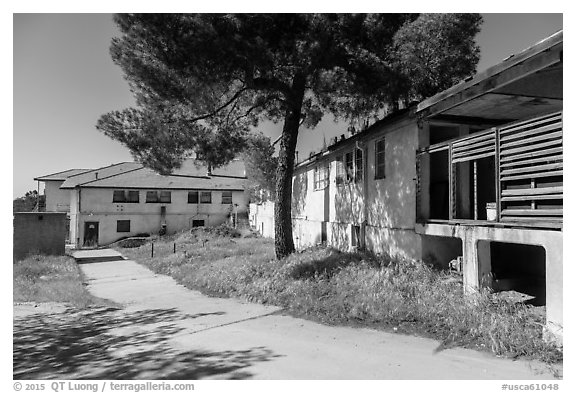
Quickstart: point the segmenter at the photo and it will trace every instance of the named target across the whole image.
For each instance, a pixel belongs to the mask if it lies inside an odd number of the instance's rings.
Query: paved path
[[[460,348],[434,352],[440,343],[433,340],[366,329],[327,326],[281,314],[279,308],[243,302],[238,300],[208,297],[177,284],[172,278],[154,273],[133,261],[119,261],[82,264],[81,268],[88,281],[88,289],[96,296],[114,301],[123,305],[107,334],[117,338],[108,350],[116,358],[133,359],[133,370],[122,375],[134,378],[243,378],[266,379],[547,379],[553,378],[552,371],[540,363],[496,358],[487,354]],[[98,317],[88,316],[89,320],[98,321]]]

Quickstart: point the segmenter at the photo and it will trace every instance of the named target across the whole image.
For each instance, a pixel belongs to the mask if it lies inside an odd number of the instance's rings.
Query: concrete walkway
[[[117,324],[109,332],[118,337],[108,350],[115,351],[114,357],[122,357],[134,367],[151,364],[137,373],[131,370],[130,377],[151,379],[164,378],[186,378],[325,379],[553,379],[552,371],[542,363],[502,359],[467,349],[453,349],[435,352],[440,343],[432,340],[366,329],[328,326],[284,315],[275,307],[248,303],[237,300],[208,297],[179,285],[169,277],[155,274],[132,260],[81,264],[81,269],[87,278],[89,291],[95,295],[122,304],[121,316],[114,317]],[[167,352],[171,354],[168,359],[162,358]],[[130,344],[122,343],[125,338]]]

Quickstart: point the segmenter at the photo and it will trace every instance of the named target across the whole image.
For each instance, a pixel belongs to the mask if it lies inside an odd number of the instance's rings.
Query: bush
[[[151,241],[147,238],[138,238],[134,237],[136,238],[128,238],[120,240],[116,243],[117,246],[121,248],[136,248],[141,246]]]

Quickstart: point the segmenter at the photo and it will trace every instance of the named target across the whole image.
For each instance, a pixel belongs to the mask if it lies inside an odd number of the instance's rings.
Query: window
[[[163,203],[171,203],[171,192],[169,191],[161,191],[160,194],[160,202]]]
[[[126,201],[125,194],[124,190],[114,190],[113,193],[113,203],[119,203],[124,202]]]
[[[336,157],[336,184],[343,184],[345,179],[345,174],[343,160],[342,156],[341,155]]]
[[[222,204],[232,204],[232,191],[223,191],[222,194]]]
[[[345,154],[345,163],[346,181],[349,182],[353,180],[354,176],[354,163],[353,152],[350,152]]]
[[[320,190],[325,188],[328,186],[329,178],[329,167],[326,165],[320,165],[316,167],[315,166],[314,175],[314,189],[316,190]]]
[[[188,194],[188,203],[191,204],[198,204],[199,202],[199,195],[198,191],[189,191]]]
[[[205,204],[210,204],[212,203],[211,192],[201,192],[200,195],[200,203]]]
[[[155,203],[159,202],[158,192],[156,191],[147,191],[146,196],[146,203]]]
[[[113,202],[116,203],[125,203],[123,202],[132,203],[138,203],[139,201],[139,191],[130,191],[118,190],[114,190],[113,195]]]
[[[375,142],[375,179],[381,179],[385,178],[385,140],[384,138]]]
[[[363,177],[363,153],[361,149],[356,149],[355,152],[355,172],[354,181],[357,182],[361,181]]]
[[[205,226],[205,221],[203,220],[193,220],[192,223],[192,227],[201,227]]]
[[[117,220],[117,232],[130,232],[130,220]]]
[[[363,164],[363,151],[358,148],[344,154],[342,161],[342,156],[336,156],[336,184],[342,184],[346,182],[358,182],[362,180],[364,171]]]
[[[128,193],[127,202],[132,203],[139,203],[139,191],[128,191]]]

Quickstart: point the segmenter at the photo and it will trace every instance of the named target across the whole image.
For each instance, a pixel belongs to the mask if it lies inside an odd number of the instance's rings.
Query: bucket
[[[487,220],[490,221],[496,221],[497,217],[497,213],[496,204],[495,202],[490,202],[492,203],[486,203],[486,212]]]

